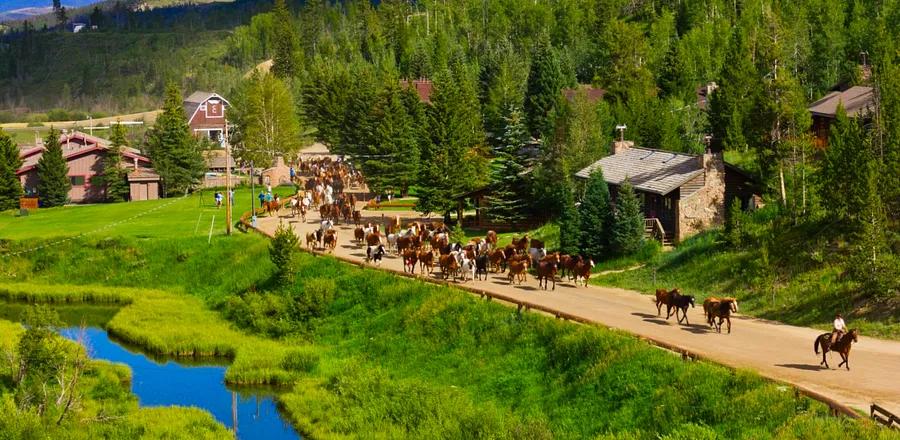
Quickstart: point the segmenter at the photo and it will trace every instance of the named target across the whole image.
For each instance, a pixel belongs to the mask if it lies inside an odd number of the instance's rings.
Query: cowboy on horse
[[[833,324],[833,329],[831,337],[831,343],[832,345],[839,341],[843,335],[847,331],[845,323],[842,317],[841,313],[836,313],[835,318]]]

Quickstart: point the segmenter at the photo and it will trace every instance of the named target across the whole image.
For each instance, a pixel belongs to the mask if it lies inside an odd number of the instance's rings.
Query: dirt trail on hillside
[[[538,289],[536,280],[531,277],[522,285],[509,285],[504,274],[490,274],[487,281],[467,281],[467,285],[532,303],[607,326],[685,349],[698,355],[731,367],[751,369],[765,376],[787,382],[820,394],[841,403],[868,413],[870,404],[876,403],[896,414],[900,413],[900,343],[861,336],[850,353],[850,371],[836,368],[841,356],[829,352],[830,370],[820,367],[821,356],[813,353],[813,341],[823,331],[741,316],[732,319],[732,334],[717,333],[706,325],[701,306],[689,310],[690,325],[678,325],[674,318],[657,317],[652,298],[634,291],[598,286],[576,287],[570,282],[557,283],[555,291]],[[279,218],[259,218],[259,228],[271,235],[281,221],[291,224],[303,241],[305,234],[319,228],[318,213],[311,213],[305,223],[290,217],[289,210],[283,210]],[[335,255],[363,262],[366,249],[353,242],[353,224],[336,225],[338,232],[338,244]],[[402,260],[395,255],[388,255],[381,265],[381,269],[403,272]],[[387,216],[418,217],[415,213],[388,211]],[[382,221],[381,212],[362,212],[374,221]]]

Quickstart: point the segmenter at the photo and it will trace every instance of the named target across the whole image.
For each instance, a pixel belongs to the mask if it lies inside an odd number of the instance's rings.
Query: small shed
[[[154,200],[159,198],[159,184],[161,179],[159,175],[152,171],[148,170],[136,170],[128,173],[128,180],[130,188],[130,201]]]
[[[419,97],[420,101],[427,104],[431,103],[430,97],[433,90],[433,84],[431,80],[423,78],[413,80],[401,80],[400,84],[403,89],[413,88]]]

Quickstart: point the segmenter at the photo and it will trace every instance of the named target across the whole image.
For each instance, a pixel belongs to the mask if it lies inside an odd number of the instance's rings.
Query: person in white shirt
[[[846,331],[846,326],[841,314],[837,313],[834,320],[833,325],[833,331],[832,333],[831,344],[835,344]]]

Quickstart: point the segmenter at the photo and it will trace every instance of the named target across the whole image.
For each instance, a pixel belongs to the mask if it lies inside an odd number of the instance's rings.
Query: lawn
[[[71,205],[63,207],[40,209],[25,216],[19,216],[17,211],[0,212],[0,239],[26,240],[40,238],[76,236],[83,234],[94,234],[110,236],[145,238],[170,238],[200,236],[208,236],[212,224],[213,235],[225,234],[225,208],[215,208],[214,197],[215,190],[209,189],[184,197],[137,202],[85,205]],[[233,213],[235,223],[243,212],[249,211],[252,197],[258,208],[258,201],[248,187],[235,190],[235,205]],[[292,194],[294,189],[288,185],[272,189],[282,195]]]

